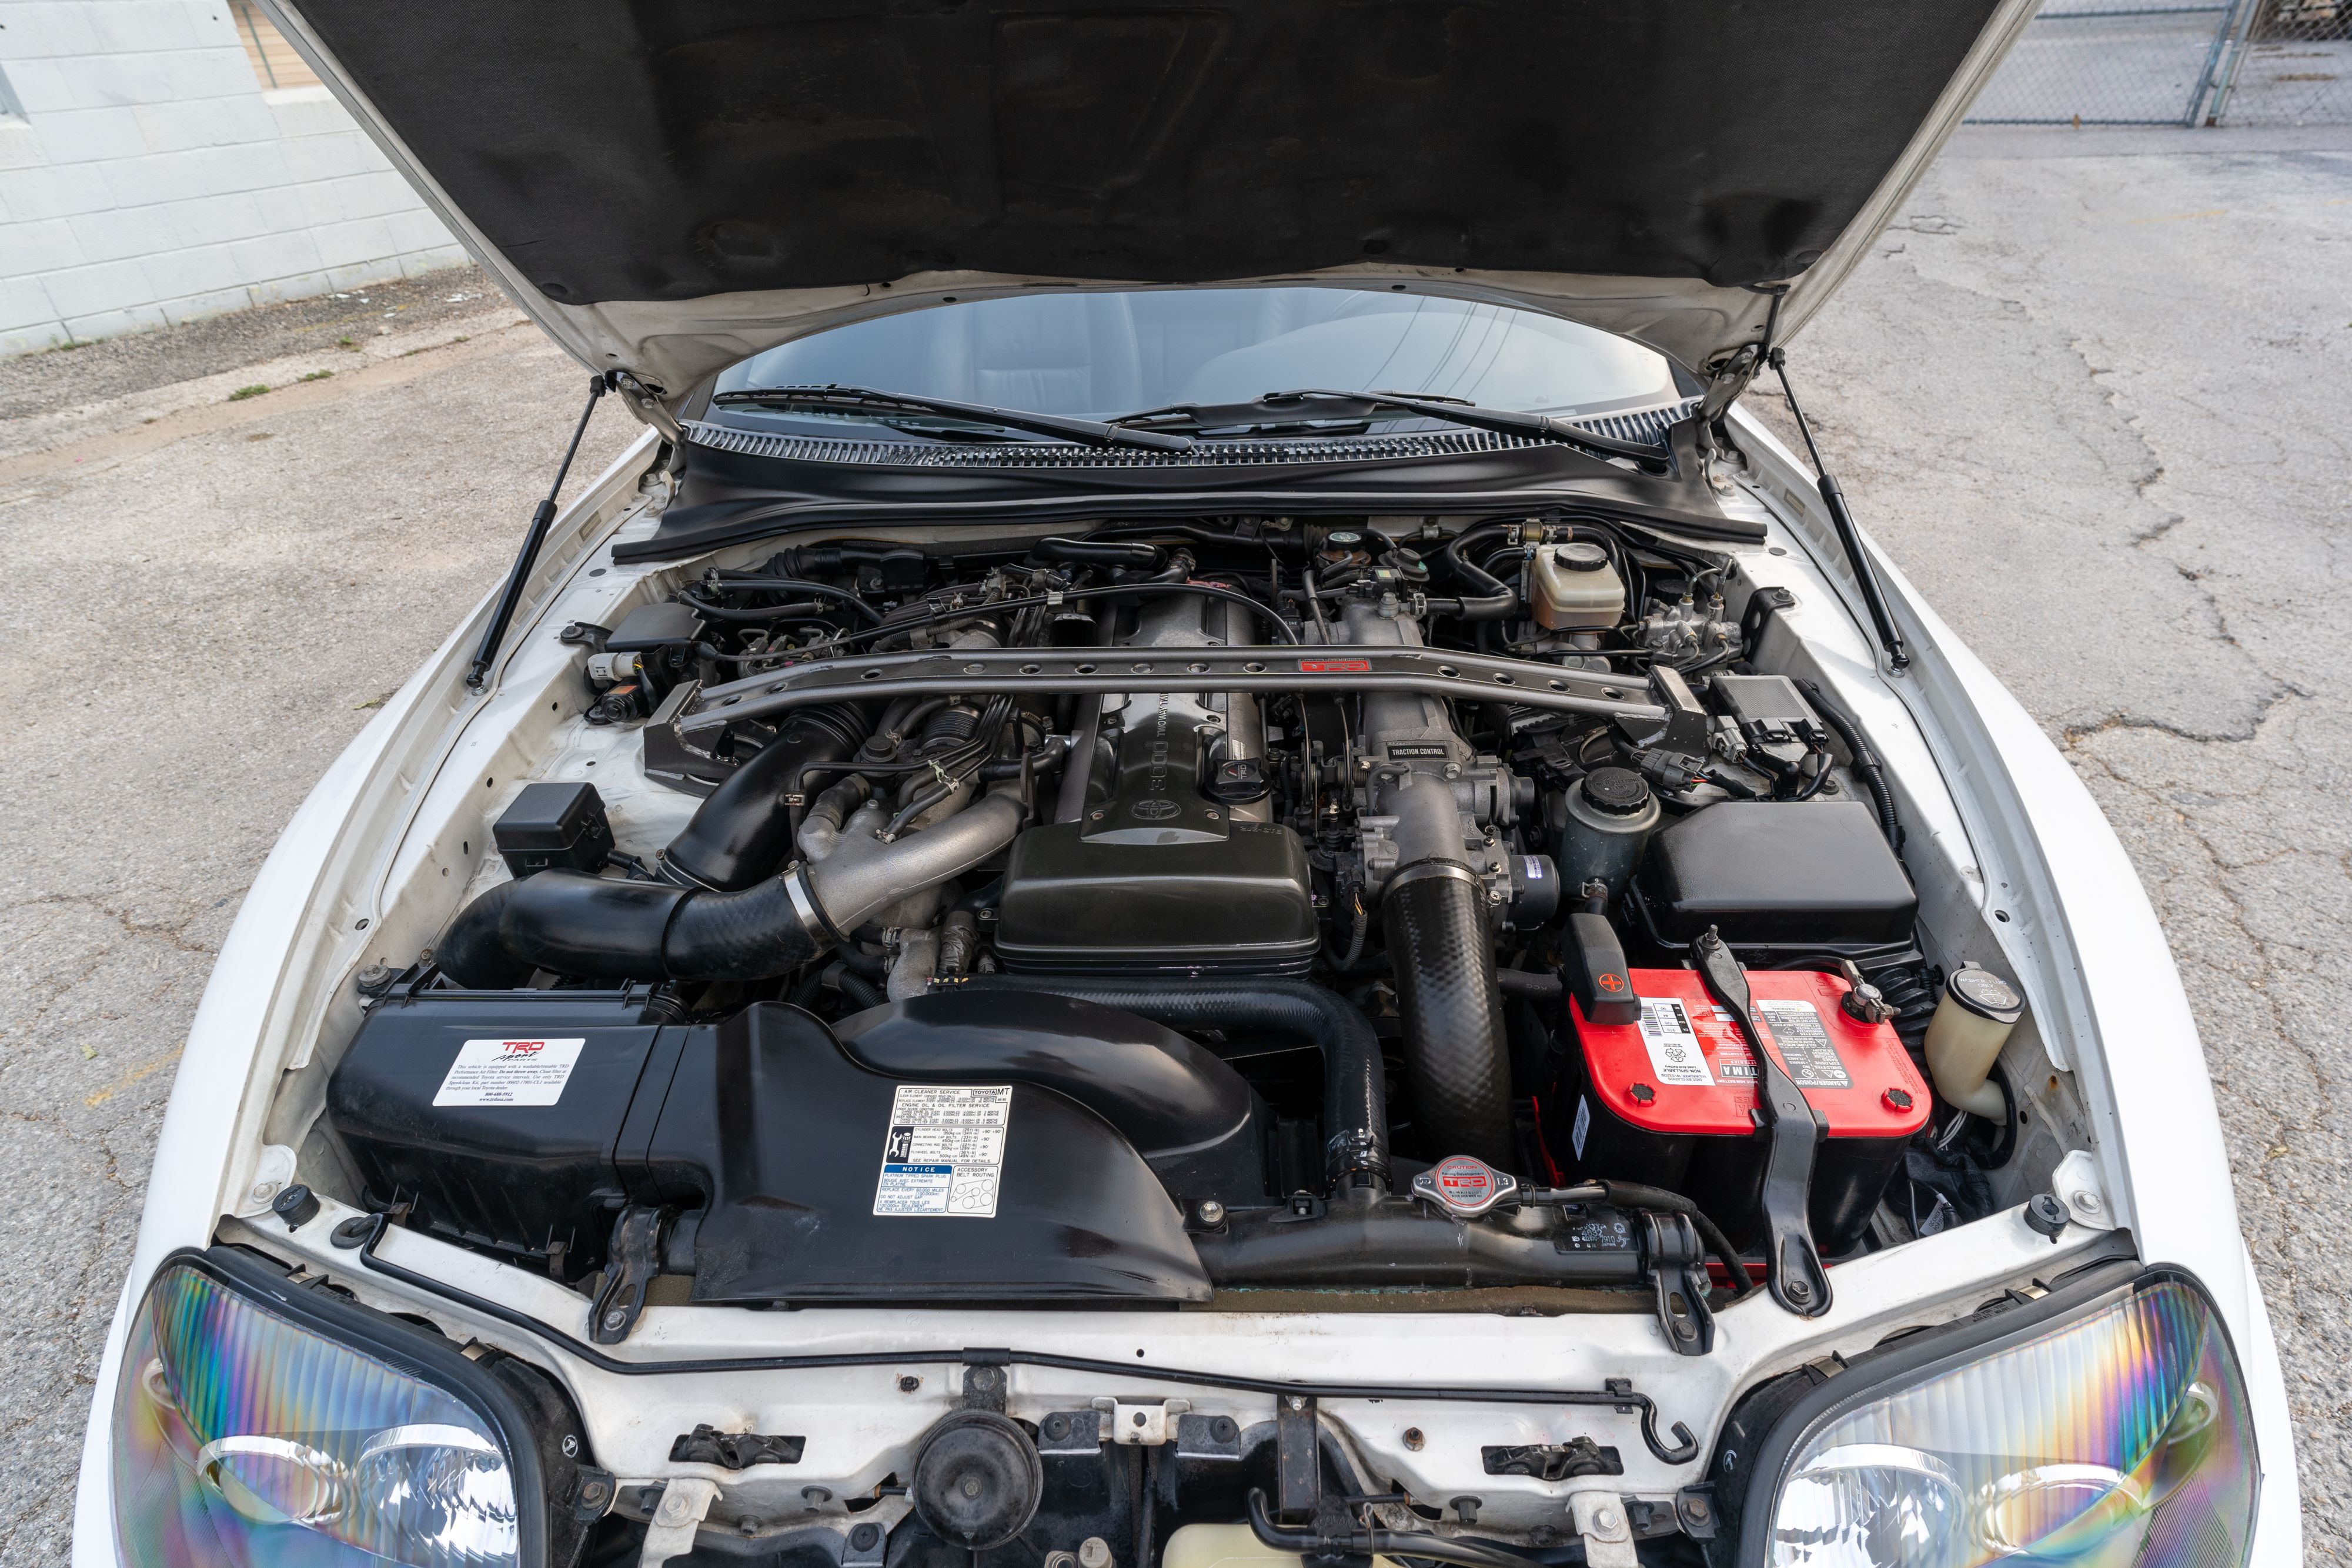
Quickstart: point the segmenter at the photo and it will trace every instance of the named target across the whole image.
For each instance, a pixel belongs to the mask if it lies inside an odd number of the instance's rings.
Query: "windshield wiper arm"
[[[1128,429],[1118,424],[830,383],[824,386],[748,389],[720,392],[712,399],[717,405],[762,405],[831,404],[849,408],[884,408],[929,413],[1034,434],[1055,436],[1094,446],[1178,451],[1191,447],[1193,439],[1188,435]]]
[[[1663,472],[1669,462],[1666,453],[1657,446],[1624,441],[1593,433],[1558,416],[1512,410],[1488,410],[1452,400],[1439,401],[1381,392],[1352,392],[1323,390],[1303,390],[1265,394],[1259,402],[1268,407],[1293,401],[1318,400],[1345,401],[1401,411],[1446,423],[1503,434],[1530,436],[1578,446],[1601,455],[1629,458],[1654,471]]]

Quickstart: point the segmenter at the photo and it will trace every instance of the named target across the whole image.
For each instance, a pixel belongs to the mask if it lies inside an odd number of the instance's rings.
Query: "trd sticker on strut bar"
[[[1715,1082],[1697,1036],[1682,1002],[1675,998],[1641,998],[1640,1031],[1660,1084],[1709,1088]]]
[[[470,1106],[555,1106],[585,1044],[584,1038],[559,1039],[471,1040],[465,1041],[432,1101],[435,1107]]]
[[[1814,1003],[1801,999],[1759,1000],[1755,1004],[1794,1082],[1801,1087],[1848,1089],[1853,1086]]]
[[[1359,658],[1325,658],[1298,661],[1298,669],[1304,673],[1370,673],[1371,665],[1369,660]]]
[[[899,1084],[896,1089],[873,1211],[877,1216],[995,1217],[1013,1088]]]

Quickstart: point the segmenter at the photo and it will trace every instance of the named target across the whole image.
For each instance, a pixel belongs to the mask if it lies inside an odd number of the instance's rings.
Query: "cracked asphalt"
[[[2352,946],[2352,643],[2343,553],[2352,528],[2352,134],[1966,132],[1832,305],[1790,346],[1791,374],[1862,520],[2066,749],[2139,864],[2182,966],[2218,1084],[2242,1210],[2276,1322],[2297,1418],[2310,1557],[2352,1559],[2352,1319],[2338,1259],[2347,1255],[2352,991],[2334,965]],[[63,1561],[89,1377],[119,1286],[180,1040],[238,901],[284,821],[340,748],[502,570],[578,407],[579,371],[506,312],[372,346],[371,368],[285,392],[228,406],[217,331],[193,341],[175,382],[168,341],[123,359],[155,367],[111,404],[0,426],[0,633],[16,672],[0,735],[0,1168],[20,1197],[0,1211],[0,1265],[14,1282],[0,1424],[16,1460],[0,1478],[0,1568]],[[608,405],[574,472],[591,476],[632,432]]]

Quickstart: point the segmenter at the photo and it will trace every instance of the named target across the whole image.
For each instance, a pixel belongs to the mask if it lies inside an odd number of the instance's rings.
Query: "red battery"
[[[1695,970],[1635,968],[1629,976],[1642,1007],[1639,1023],[1594,1024],[1571,998],[1567,1008],[1575,1044],[1557,1053],[1554,1081],[1542,1101],[1540,1126],[1546,1153],[1560,1180],[1616,1179],[1666,1187],[1688,1196],[1743,1248],[1759,1239],[1765,1146],[1753,1113],[1759,1104],[1756,1063],[1747,1041],[1710,998]],[[1843,1256],[1859,1247],[1879,1197],[1900,1165],[1906,1144],[1928,1120],[1929,1092],[1891,1024],[1857,1021],[1840,1006],[1849,986],[1839,977],[1810,970],[1749,970],[1747,977],[1766,1042],[1828,1126],[1816,1155],[1809,1209],[1817,1246],[1827,1257]]]

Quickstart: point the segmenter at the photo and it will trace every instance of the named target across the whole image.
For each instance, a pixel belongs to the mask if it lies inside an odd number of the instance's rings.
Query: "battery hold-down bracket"
[[[1712,926],[1693,944],[1698,972],[1707,991],[1746,1039],[1758,1066],[1759,1128],[1768,1144],[1760,1207],[1767,1238],[1767,1278],[1770,1293],[1787,1311],[1803,1317],[1820,1317],[1832,1306],[1832,1290],[1811,1228],[1808,1211],[1812,1171],[1818,1145],[1827,1133],[1827,1123],[1807,1099],[1759,1029],[1747,976],[1716,927]]]

